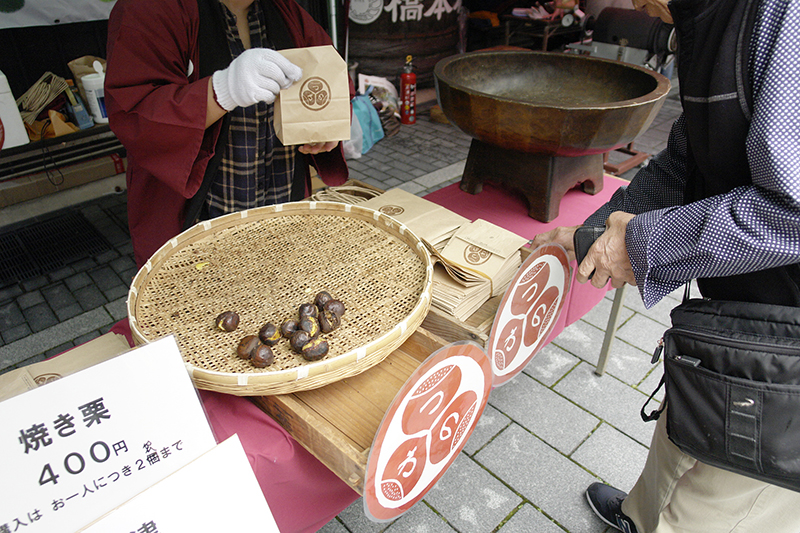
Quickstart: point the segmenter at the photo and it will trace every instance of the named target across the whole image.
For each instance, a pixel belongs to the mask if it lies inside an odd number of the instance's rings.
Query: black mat
[[[0,285],[22,281],[54,271],[76,261],[90,257],[111,249],[111,245],[80,212],[68,212],[45,220],[31,223],[12,231],[0,234]]]

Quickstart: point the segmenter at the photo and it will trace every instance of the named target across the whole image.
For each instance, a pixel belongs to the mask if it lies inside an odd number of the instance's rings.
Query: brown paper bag
[[[303,78],[289,88],[281,91],[276,99],[274,107],[274,124],[277,137],[285,146],[345,140],[350,138],[350,108],[348,68],[345,62],[332,45],[314,47],[280,50],[281,54],[303,70]]]
[[[96,72],[93,66],[94,61],[99,61],[103,66],[103,70],[105,73],[106,60],[95,56],[87,56],[89,55],[80,57],[68,62],[68,66],[73,75],[73,78],[80,95],[84,103],[87,103],[88,101],[81,79],[84,76],[90,74],[95,74]]]

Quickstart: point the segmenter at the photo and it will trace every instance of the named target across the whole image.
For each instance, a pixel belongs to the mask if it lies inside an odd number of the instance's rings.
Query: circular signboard
[[[417,368],[399,391],[383,418],[373,442],[367,464],[364,487],[364,506],[366,515],[374,521],[383,522],[395,519],[419,501],[444,473],[460,452],[474,428],[487,403],[492,386],[492,367],[482,348],[470,341],[451,344],[435,352]]]
[[[498,308],[486,347],[494,376],[494,386],[502,385],[518,374],[542,347],[561,313],[570,278],[569,261],[565,250],[558,244],[547,244],[534,250],[520,268],[508,287]]]

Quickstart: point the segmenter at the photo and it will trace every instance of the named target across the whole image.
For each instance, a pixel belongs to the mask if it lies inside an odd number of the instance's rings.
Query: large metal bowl
[[[560,156],[576,156],[604,153],[630,143],[649,126],[661,107],[670,87],[668,79],[653,71],[630,64],[575,54],[504,50],[473,52],[450,57],[437,63],[434,73],[438,101],[446,117],[461,130],[480,141],[511,150]]]

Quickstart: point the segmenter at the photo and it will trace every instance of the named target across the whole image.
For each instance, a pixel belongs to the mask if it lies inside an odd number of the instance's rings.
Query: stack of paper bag
[[[469,223],[469,220],[441,206],[400,189],[392,189],[367,201],[360,203],[359,206],[370,208],[389,216],[408,227],[411,231],[427,244],[441,250],[458,228]]]
[[[433,279],[432,304],[438,308],[453,315],[460,320],[464,320],[471,315],[490,298],[503,293],[522,263],[520,248],[527,243],[527,240],[503,228],[480,219],[468,224],[462,225],[453,236],[441,252],[433,252],[439,261],[435,266]]]

